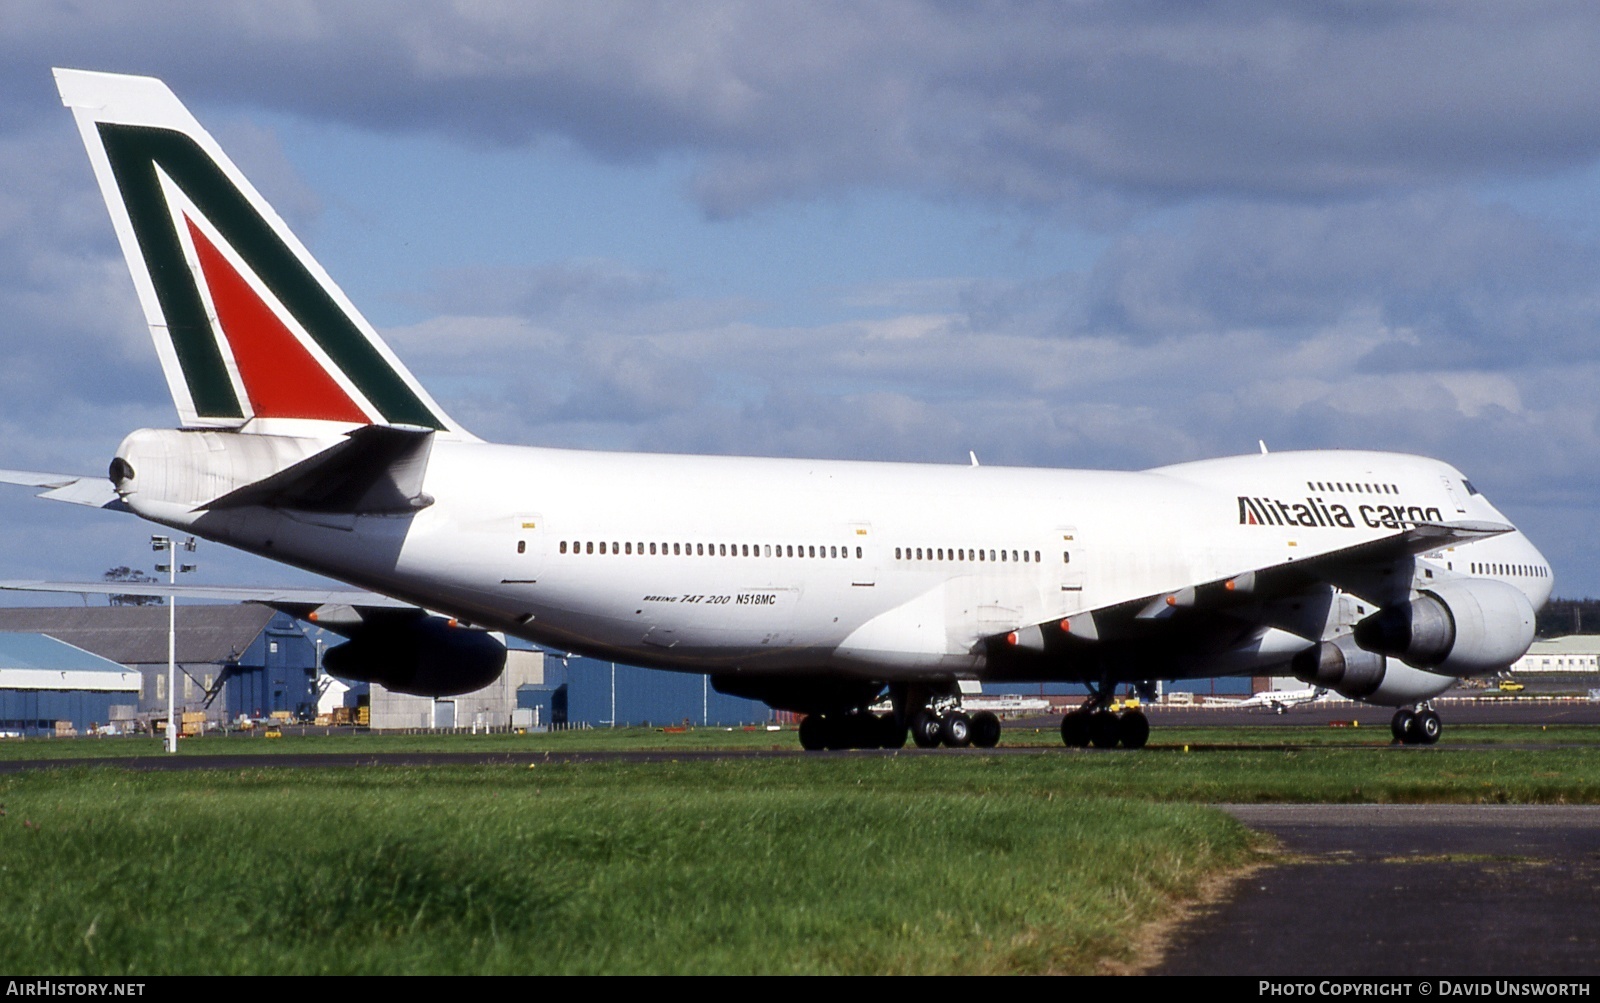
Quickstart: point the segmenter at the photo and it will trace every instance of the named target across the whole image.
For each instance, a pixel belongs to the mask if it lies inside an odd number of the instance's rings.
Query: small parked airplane
[[[1281,715],[1294,707],[1319,700],[1329,692],[1326,687],[1308,687],[1294,690],[1270,690],[1258,692],[1233,706],[1238,709],[1268,708]]]
[[[1545,558],[1452,465],[1416,456],[1350,451],[1263,453],[1125,472],[598,452],[488,444],[463,429],[428,394],[215,142],[160,80],[57,69],[58,89],[77,120],[180,417],[180,428],[132,431],[100,478],[7,471],[0,479],[42,488],[42,497],[117,510],[349,583],[365,591],[153,588],[155,592],[264,600],[350,638],[327,654],[329,671],[417,694],[447,695],[480,688],[503,670],[501,632],[567,652],[710,676],[717,689],[809,715],[799,737],[806,748],[931,744],[993,746],[1001,731],[992,712],[963,713],[961,694],[993,682],[1077,681],[1091,688],[1090,702],[1061,721],[1067,745],[1145,745],[1150,725],[1141,710],[1109,710],[1116,685],[1229,674],[1292,674],[1315,686],[1401,709],[1410,741],[1436,741],[1441,724],[1426,702],[1462,677],[1500,672],[1526,651],[1553,580]],[[887,690],[894,713],[867,710]],[[96,586],[10,582],[79,592]]]

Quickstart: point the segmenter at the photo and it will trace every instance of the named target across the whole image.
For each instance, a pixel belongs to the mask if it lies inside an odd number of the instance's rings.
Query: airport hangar
[[[0,608],[0,732],[33,735],[87,733],[96,726],[119,732],[149,729],[151,722],[166,720],[169,610],[163,605]],[[513,727],[704,724],[723,726],[766,723],[774,716],[765,704],[716,692],[703,676],[655,671],[579,657],[548,658],[540,651],[512,650],[503,676],[480,691],[439,699],[396,693],[376,684],[354,684],[342,698],[351,706],[368,700],[373,730],[503,730]],[[177,710],[214,728],[239,719],[315,713],[320,695],[316,630],[260,604],[185,604],[176,609]],[[325,648],[343,640],[327,634]]]

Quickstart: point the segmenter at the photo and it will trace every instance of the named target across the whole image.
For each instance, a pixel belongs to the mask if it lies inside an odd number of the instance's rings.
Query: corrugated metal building
[[[545,685],[555,687],[554,696],[564,687],[567,724],[616,725],[671,725],[684,724],[724,726],[766,723],[774,717],[769,707],[762,702],[718,693],[703,675],[646,669],[574,656],[564,661],[551,660]]]
[[[1570,635],[1554,638],[1535,640],[1526,654],[1511,666],[1512,674],[1600,674],[1600,635]]]
[[[370,726],[374,731],[446,729],[495,730],[511,727],[520,689],[543,684],[545,657],[541,652],[522,650],[507,651],[506,669],[497,680],[480,690],[450,697],[433,698],[394,692],[377,683],[370,684]]]
[[[114,718],[131,721],[140,683],[139,674],[115,662],[56,639],[37,633],[0,633],[0,733],[20,735],[87,733],[97,726],[109,725]]]
[[[177,701],[179,712],[205,710],[210,721],[233,720],[241,714],[265,715],[275,711],[294,712],[315,702],[315,646],[295,619],[257,604],[217,605],[188,604],[177,606],[176,653],[179,671]],[[164,606],[0,608],[0,634],[21,632],[48,635],[138,672],[137,715],[145,721],[165,716],[167,699],[168,609]]]

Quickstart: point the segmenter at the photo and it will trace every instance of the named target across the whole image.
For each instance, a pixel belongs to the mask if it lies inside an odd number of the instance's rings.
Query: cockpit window
[[[1463,479],[1463,483],[1470,495],[1478,495],[1480,493],[1469,480]]]

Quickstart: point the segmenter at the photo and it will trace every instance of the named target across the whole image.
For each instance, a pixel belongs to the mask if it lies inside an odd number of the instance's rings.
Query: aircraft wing
[[[106,477],[36,472],[0,469],[0,482],[44,489],[38,493],[38,497],[116,511],[129,511]]]
[[[1230,576],[1141,597],[1033,625],[986,640],[991,650],[1019,646],[1025,650],[1048,651],[1067,641],[1135,640],[1153,635],[1168,620],[1192,623],[1208,614],[1223,615],[1253,603],[1289,597],[1319,585],[1330,585],[1381,606],[1393,600],[1398,590],[1410,588],[1409,559],[1429,551],[1513,532],[1514,527],[1499,522],[1420,523],[1397,533],[1308,557],[1243,571]]]

